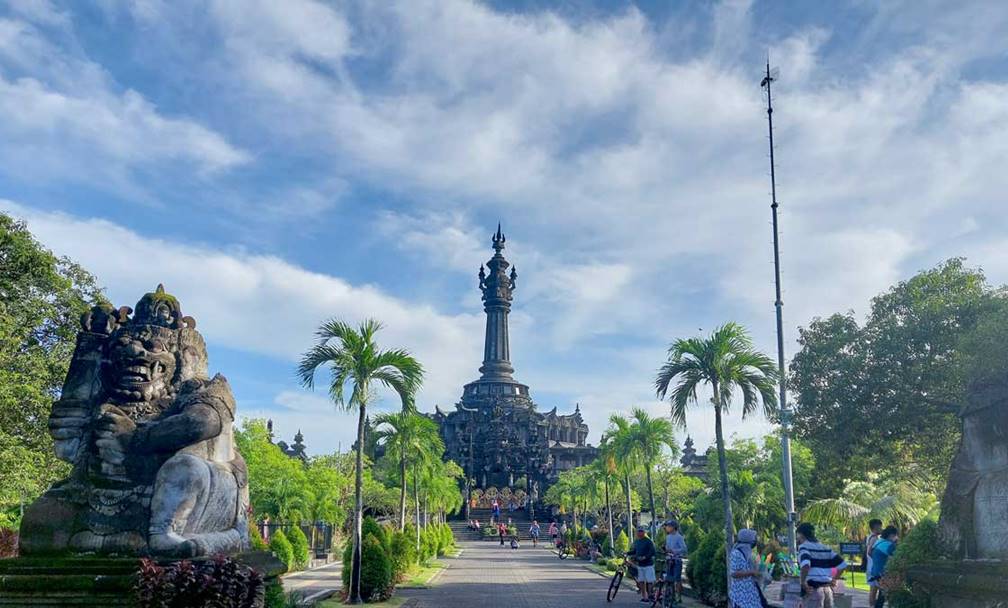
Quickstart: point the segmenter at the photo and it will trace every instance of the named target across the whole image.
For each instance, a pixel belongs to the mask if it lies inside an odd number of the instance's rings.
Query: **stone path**
[[[605,597],[610,580],[586,568],[586,562],[579,560],[559,560],[555,553],[542,548],[534,549],[526,542],[516,551],[489,541],[464,541],[459,544],[463,551],[459,558],[445,560],[449,567],[433,582],[431,589],[411,589],[398,592],[407,599],[406,605],[421,608],[590,608],[608,606],[644,606],[636,592],[626,585],[621,589],[613,603],[607,604]],[[700,606],[690,601],[689,606]]]
[[[306,598],[313,597],[317,599],[327,596],[326,592],[334,592],[342,587],[342,562],[334,562],[324,566],[310,570],[293,573],[282,577],[284,590],[289,592],[296,591]]]

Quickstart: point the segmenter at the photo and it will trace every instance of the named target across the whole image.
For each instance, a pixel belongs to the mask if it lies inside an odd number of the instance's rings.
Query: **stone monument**
[[[181,558],[236,553],[248,547],[248,496],[246,466],[233,441],[236,402],[224,376],[208,376],[207,349],[192,317],[183,316],[179,302],[160,285],[137,303],[135,312],[128,308],[96,307],[85,315],[60,399],[54,405],[49,422],[58,457],[74,465],[69,477],[55,485],[26,510],[20,532],[20,551],[23,556],[90,554]]]
[[[1008,608],[1008,376],[994,380],[975,381],[970,385],[965,404],[960,409],[962,431],[959,448],[950,468],[949,480],[942,500],[939,533],[943,551],[950,559],[910,569],[910,579],[915,589],[928,594],[933,608]]]

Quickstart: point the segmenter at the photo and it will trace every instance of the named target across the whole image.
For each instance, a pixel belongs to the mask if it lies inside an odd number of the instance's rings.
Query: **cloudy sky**
[[[793,353],[797,326],[838,310],[865,311],[870,297],[894,282],[953,255],[964,255],[996,282],[1008,282],[1005,195],[1008,190],[1008,7],[998,2],[687,2],[473,2],[457,0],[386,2],[96,0],[92,3],[0,0],[0,209],[25,219],[41,241],[92,270],[116,304],[131,304],[161,281],[177,295],[209,341],[212,368],[230,378],[245,416],[272,416],[282,437],[302,429],[313,453],[348,447],[355,420],[297,385],[292,368],[325,317],[382,319],[384,344],[413,350],[429,370],[420,407],[452,406],[481,363],[483,322],[475,276],[499,220],[508,236],[507,254],[521,275],[512,317],[512,359],[542,409],[572,410],[580,402],[596,441],[609,413],[639,404],[661,413],[650,384],[670,341],[734,319],[750,327],[761,349],[774,353],[772,261],[765,112],[759,83],[767,52],[781,71],[775,102],[787,347]],[[703,447],[712,440],[711,418],[699,411],[689,418],[689,431]],[[733,419],[729,428],[742,437],[768,430],[764,421]]]

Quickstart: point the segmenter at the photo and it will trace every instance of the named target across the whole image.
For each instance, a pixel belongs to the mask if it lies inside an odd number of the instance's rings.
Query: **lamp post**
[[[794,499],[792,463],[790,445],[790,422],[792,411],[787,401],[782,312],[783,307],[780,266],[778,218],[778,203],[776,196],[773,136],[771,83],[777,79],[777,73],[771,73],[769,60],[766,65],[766,73],[760,85],[767,91],[767,111],[769,139],[772,210],[773,244],[774,249],[776,330],[779,379],[779,398],[782,448],[782,470],[785,494],[785,507],[787,511],[788,535],[788,547],[791,554],[795,556],[797,552],[796,539],[796,517]]]

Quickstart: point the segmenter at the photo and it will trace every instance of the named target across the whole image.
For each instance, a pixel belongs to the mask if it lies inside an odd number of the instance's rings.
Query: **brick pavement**
[[[430,589],[412,589],[399,592],[407,599],[406,605],[421,608],[583,608],[627,606],[644,606],[635,591],[628,586],[621,589],[613,603],[607,604],[605,597],[609,580],[586,568],[584,560],[559,560],[555,553],[542,548],[534,549],[525,542],[518,551],[487,541],[468,541],[460,543],[463,553],[459,558],[445,561],[450,565],[434,582]],[[700,606],[690,601],[689,606]]]

